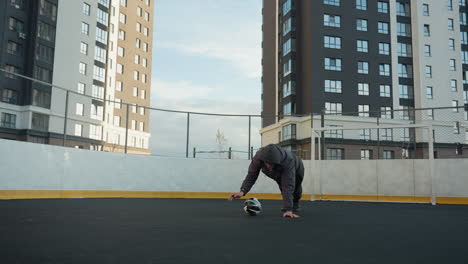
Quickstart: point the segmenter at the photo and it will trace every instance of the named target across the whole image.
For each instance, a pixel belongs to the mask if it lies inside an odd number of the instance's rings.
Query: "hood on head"
[[[264,147],[259,154],[259,159],[265,162],[267,162],[273,164],[280,164],[281,162],[281,156],[282,158],[281,152],[278,146],[274,145],[275,144],[271,144]]]

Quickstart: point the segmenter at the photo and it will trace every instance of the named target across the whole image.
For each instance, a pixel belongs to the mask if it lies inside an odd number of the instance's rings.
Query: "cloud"
[[[187,81],[169,82],[156,80],[158,93],[153,93],[151,97],[151,105],[156,108],[208,113],[237,114],[256,114],[260,112],[258,102],[250,101],[230,100],[226,99],[222,100],[207,99],[206,94],[215,88],[194,85]],[[189,150],[191,154],[194,147],[200,150],[217,150],[216,133],[218,129],[223,132],[228,141],[226,146],[231,147],[235,150],[248,151],[248,117],[234,117],[190,114],[190,139]],[[185,156],[187,124],[187,114],[156,111],[152,110],[150,114],[150,123],[151,135],[150,147],[154,155]],[[251,145],[258,149],[261,143],[259,132],[261,123],[260,118],[254,116],[251,120]],[[238,158],[248,158],[246,153],[236,153]],[[180,93],[190,93],[192,96],[176,96]],[[203,157],[214,157],[207,154]]]

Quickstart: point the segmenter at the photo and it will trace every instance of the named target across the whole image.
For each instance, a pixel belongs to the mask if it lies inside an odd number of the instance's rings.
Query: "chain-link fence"
[[[457,158],[468,157],[467,142],[467,112],[461,101],[446,102],[451,106],[419,109],[408,107],[393,109],[384,106],[378,111],[369,111],[368,107],[360,106],[359,112],[344,112],[332,105],[325,106],[328,110],[322,113],[298,116],[274,116],[219,114],[169,110],[150,107],[150,95],[133,87],[116,87],[108,90],[97,84],[88,85],[78,82],[77,87],[62,87],[48,84],[50,77],[36,73],[43,81],[21,75],[14,71],[0,69],[0,78],[2,84],[0,106],[1,119],[0,128],[0,138],[18,140],[85,149],[136,154],[194,158],[250,159],[261,146],[272,143],[277,143],[290,150],[303,159],[311,159],[311,128],[338,128],[321,131],[319,136],[321,151],[314,156],[323,159],[345,159],[428,158],[427,143],[419,128],[410,127],[406,125],[431,125],[433,129],[434,153],[435,158]],[[262,118],[276,121],[262,129]],[[356,128],[346,131],[342,128]]]
[[[49,84],[50,76],[42,76],[44,81],[19,74],[14,71],[0,69],[1,90],[0,111],[1,115],[0,138],[17,140],[92,150],[161,156],[180,157],[249,159],[261,145],[260,134],[261,119],[259,115],[247,115],[219,114],[178,111],[149,107],[150,101],[149,94],[132,87],[115,87],[115,90],[107,89],[95,83],[89,85],[79,82],[77,87],[64,87]]]

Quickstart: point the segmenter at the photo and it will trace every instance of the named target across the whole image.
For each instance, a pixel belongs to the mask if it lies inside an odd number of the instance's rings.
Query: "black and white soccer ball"
[[[260,214],[261,210],[261,205],[257,198],[248,198],[244,203],[244,211],[249,215],[254,216]]]

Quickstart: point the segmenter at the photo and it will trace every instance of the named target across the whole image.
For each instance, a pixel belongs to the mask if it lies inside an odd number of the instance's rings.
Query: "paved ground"
[[[284,219],[279,216],[280,201],[263,201],[264,212],[260,216],[250,217],[243,214],[241,201],[164,199],[59,199],[55,200],[0,200],[0,263],[136,263],[140,264],[189,263],[237,263],[241,264],[256,263],[412,263],[468,263],[468,206],[436,206],[416,204],[361,203],[343,202],[303,202],[303,217],[299,219]]]

